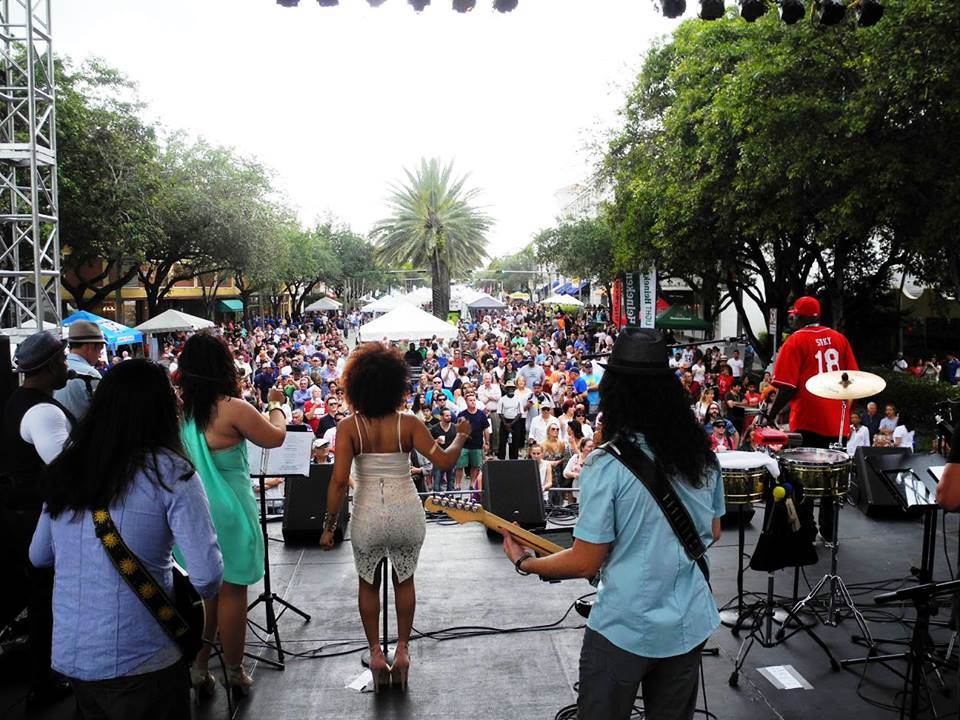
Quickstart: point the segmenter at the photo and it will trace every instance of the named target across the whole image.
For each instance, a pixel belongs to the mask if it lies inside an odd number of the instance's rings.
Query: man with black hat
[[[18,346],[14,359],[17,371],[25,375],[22,385],[9,397],[4,410],[2,434],[4,451],[0,460],[0,530],[3,534],[3,546],[10,553],[7,558],[8,587],[13,590],[5,596],[22,600],[25,592],[29,619],[30,649],[30,691],[27,698],[28,711],[62,698],[69,688],[54,676],[50,667],[51,652],[53,571],[48,569],[33,568],[27,552],[43,506],[43,491],[39,484],[39,477],[45,467],[59,454],[69,437],[74,421],[71,412],[53,398],[54,391],[65,387],[68,369],[64,352],[66,342],[45,331],[30,336]],[[4,606],[5,616],[10,609]]]
[[[69,352],[67,356],[67,368],[75,373],[64,387],[54,392],[54,398],[71,412],[74,418],[79,421],[86,413],[92,400],[92,395],[102,375],[95,367],[100,358],[105,342],[101,328],[95,323],[85,320],[78,320],[69,326]]]
[[[617,338],[600,384],[600,405],[605,443],[589,455],[580,475],[580,512],[571,548],[541,559],[519,545],[507,531],[503,548],[521,575],[535,574],[548,579],[599,577],[598,593],[587,623],[580,660],[578,715],[579,720],[628,720],[642,684],[645,717],[655,720],[689,720],[694,714],[698,688],[700,655],[704,643],[719,625],[719,614],[708,583],[705,548],[720,538],[719,518],[724,514],[723,486],[719,466],[673,370],[668,367],[666,342],[658,331],[628,327]],[[664,485],[668,501],[661,504]]]

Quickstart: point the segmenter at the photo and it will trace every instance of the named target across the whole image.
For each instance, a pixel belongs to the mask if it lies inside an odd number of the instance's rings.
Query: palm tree
[[[463,188],[468,176],[454,179],[452,163],[442,168],[439,159],[423,160],[415,173],[405,169],[407,183],[394,186],[389,202],[392,210],[391,216],[378,222],[373,231],[379,258],[383,263],[396,266],[408,263],[420,268],[429,262],[432,276],[433,313],[439,318],[446,319],[449,309],[451,275],[464,273],[480,265],[486,254],[486,233],[492,224],[492,219],[472,204],[478,190]]]

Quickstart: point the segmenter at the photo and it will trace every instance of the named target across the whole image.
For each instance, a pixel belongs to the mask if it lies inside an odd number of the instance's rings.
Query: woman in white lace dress
[[[399,352],[374,342],[354,350],[341,376],[354,414],[340,421],[337,428],[335,462],[321,544],[326,550],[332,547],[337,514],[352,475],[355,485],[354,504],[351,525],[351,543],[359,579],[359,611],[371,654],[370,666],[377,691],[382,683],[396,680],[405,688],[410,660],[408,646],[415,610],[414,574],[425,533],[425,519],[422,502],[411,479],[409,455],[414,448],[441,469],[450,469],[456,462],[471,428],[466,420],[458,422],[456,439],[446,448],[441,448],[422,421],[412,414],[399,412],[410,389],[408,366]],[[393,664],[389,666],[380,646],[379,629],[380,598],[378,565],[388,557],[393,567],[394,594],[397,612],[398,638]]]

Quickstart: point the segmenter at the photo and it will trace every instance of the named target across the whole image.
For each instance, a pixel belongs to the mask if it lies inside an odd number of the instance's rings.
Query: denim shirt
[[[612,543],[601,572],[597,598],[587,625],[623,650],[648,658],[664,658],[686,653],[708,638],[719,625],[717,606],[702,572],[687,555],[659,506],[640,481],[613,456],[595,449],[584,464],[580,477],[580,515],[574,531],[574,537],[595,544]],[[688,511],[705,545],[712,544],[712,519],[725,513],[722,479],[718,467],[706,471],[702,487],[695,488],[686,482],[674,479],[672,484]],[[652,457],[652,452],[641,434],[634,436],[640,448]]]
[[[80,680],[102,680],[158,670],[178,660],[181,652],[122,578],[96,536],[90,511],[78,513],[66,509],[54,520],[44,508],[30,547],[30,560],[36,567],[54,567],[52,667],[63,675]],[[219,592],[223,564],[206,496],[199,478],[195,473],[186,480],[178,479],[189,468],[183,460],[166,453],[157,457],[161,476],[168,491],[139,470],[122,498],[110,505],[110,513],[125,543],[168,594],[173,595],[172,550],[175,542],[183,553],[192,584],[203,598],[212,598]]]

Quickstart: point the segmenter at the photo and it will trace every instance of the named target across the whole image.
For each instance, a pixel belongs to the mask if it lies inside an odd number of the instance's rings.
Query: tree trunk
[[[450,293],[449,280],[450,274],[448,265],[438,248],[431,257],[432,291],[433,315],[445,321],[449,315]]]

